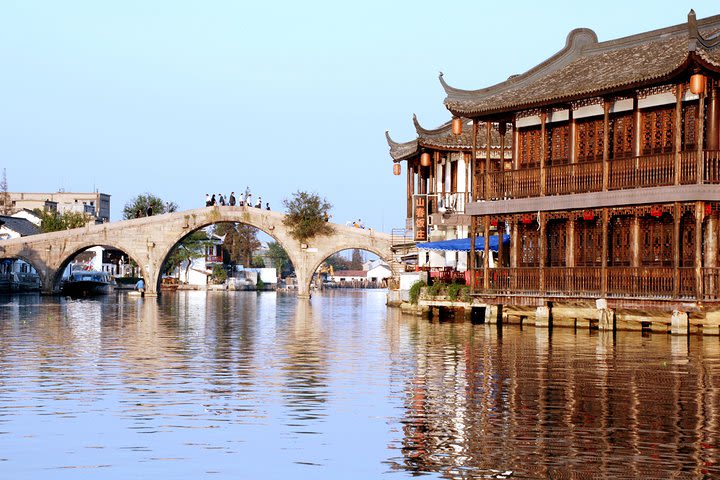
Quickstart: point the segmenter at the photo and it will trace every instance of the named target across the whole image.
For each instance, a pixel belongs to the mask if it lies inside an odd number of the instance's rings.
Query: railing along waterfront
[[[485,198],[494,200],[510,198],[522,198],[536,196],[540,194],[540,168],[530,168],[528,169],[513,170],[493,172],[487,173],[488,177],[489,189]]]
[[[672,267],[607,267],[607,296],[633,298],[686,299],[703,298],[720,300],[720,268],[703,268],[703,292],[697,296],[695,268],[680,268],[676,270]],[[573,297],[602,296],[602,267],[544,267],[541,274],[540,267],[524,267],[516,268],[502,267],[489,269],[489,288],[486,293],[517,295],[548,295]],[[473,292],[483,294],[483,270],[476,270],[475,276],[476,283]],[[540,288],[541,275],[544,289]]]
[[[674,184],[675,178],[675,153],[669,153],[667,154],[662,154],[628,158],[624,159],[614,159],[609,162],[609,189],[623,189],[670,185]]]

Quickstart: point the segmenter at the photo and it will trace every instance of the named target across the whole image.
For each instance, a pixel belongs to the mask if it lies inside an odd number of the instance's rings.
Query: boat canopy
[[[435,242],[419,243],[415,246],[419,249],[428,250],[459,251],[470,251],[471,238],[464,238],[460,239],[448,240]],[[491,251],[498,252],[498,235],[490,235],[489,247]],[[475,241],[475,247],[476,251],[480,251],[484,250],[484,237],[478,236]],[[505,234],[503,237],[503,245],[509,245],[510,239],[510,235]]]

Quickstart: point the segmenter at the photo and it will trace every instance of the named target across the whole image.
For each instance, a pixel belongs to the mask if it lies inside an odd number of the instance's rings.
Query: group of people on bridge
[[[262,209],[263,207],[262,197],[259,196],[253,205],[252,196],[249,187],[247,187],[244,193],[238,198],[236,198],[235,193],[231,192],[227,198],[221,193],[211,195],[206,193],[205,202],[206,207],[213,206],[245,206],[258,208]],[[270,210],[270,206],[268,202],[265,202],[265,210]]]

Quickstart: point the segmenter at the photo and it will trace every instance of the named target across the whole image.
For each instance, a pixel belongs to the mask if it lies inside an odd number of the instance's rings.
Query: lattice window
[[[643,155],[647,155],[663,153],[671,153],[674,149],[674,125],[675,111],[674,107],[661,107],[652,109],[643,110],[641,114],[641,127],[642,131],[641,136],[642,146],[641,151]]]
[[[519,158],[521,168],[539,167],[541,151],[541,128],[538,126],[534,127],[524,128],[519,130]]]
[[[682,107],[682,150],[687,151],[695,150],[697,145],[697,135],[698,131],[697,126],[699,105],[697,101],[685,102]]]
[[[634,156],[634,121],[632,112],[628,112],[611,116],[611,137],[610,158],[615,158],[619,159]]]
[[[520,240],[518,256],[519,260],[519,266],[524,267],[540,267],[540,250],[539,246],[540,236],[537,222],[533,222],[529,224],[520,224],[518,227]]]
[[[575,226],[575,264],[578,266],[602,266],[602,223],[598,217],[593,220],[577,220]]]
[[[577,148],[577,156],[579,162],[586,162],[602,160],[603,154],[604,119],[592,119],[590,120],[579,120],[576,124],[577,138],[576,142]]]
[[[627,266],[631,265],[631,225],[632,217],[626,216],[616,216],[611,219],[609,226],[608,266]]]
[[[642,217],[640,221],[640,255],[642,266],[673,266],[673,218],[670,214],[665,214],[659,218],[648,216]]]
[[[554,125],[549,129],[548,142],[548,164],[564,164],[569,163],[570,152],[569,133],[570,129],[568,124],[560,125]]]
[[[693,267],[695,259],[695,240],[696,224],[694,214],[688,212],[681,217],[680,232],[680,267]]]
[[[558,267],[566,265],[567,235],[567,220],[550,220],[546,226],[547,248],[547,265],[551,267]]]

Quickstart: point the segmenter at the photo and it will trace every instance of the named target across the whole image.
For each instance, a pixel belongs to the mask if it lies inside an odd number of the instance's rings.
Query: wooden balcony
[[[637,299],[720,300],[720,268],[702,268],[702,292],[696,292],[695,268],[647,267],[607,267],[606,272],[607,291],[603,292],[603,269],[599,267],[549,267],[495,268],[489,270],[489,289],[483,289],[483,270],[474,271],[473,293],[482,295],[541,296],[575,298],[595,298],[608,297]]]
[[[720,150],[706,150],[701,152],[699,160],[697,151],[681,152],[676,164],[676,153],[669,153],[609,160],[607,167],[608,171],[607,186],[608,190],[634,189],[678,184],[697,184],[698,172],[702,172],[702,183],[711,184],[720,184]],[[587,162],[545,166],[544,195],[561,195],[603,191],[603,161]],[[479,185],[478,192],[481,199],[496,200],[533,197],[541,195],[541,168],[535,167],[523,169],[491,172],[486,174],[486,184]],[[680,170],[676,176],[676,168]]]

